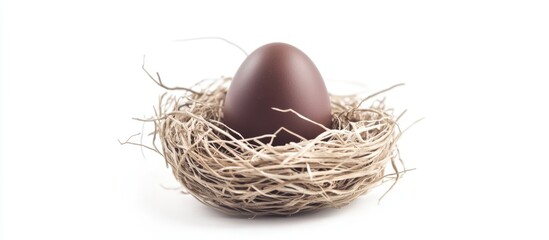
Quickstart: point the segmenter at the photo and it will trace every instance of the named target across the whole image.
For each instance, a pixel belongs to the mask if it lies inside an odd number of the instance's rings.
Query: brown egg
[[[259,48],[250,54],[238,69],[228,90],[223,107],[223,122],[246,138],[275,133],[279,128],[283,127],[307,139],[313,139],[325,130],[321,127],[298,117],[294,113],[276,111],[271,108],[292,109],[306,117],[329,128],[331,127],[331,106],[329,96],[322,77],[315,65],[308,56],[298,49],[288,44],[282,43],[270,43]],[[274,140],[273,145],[283,145],[290,142],[297,142],[301,140],[286,131],[281,131]],[[263,142],[267,143],[271,140],[264,137]]]

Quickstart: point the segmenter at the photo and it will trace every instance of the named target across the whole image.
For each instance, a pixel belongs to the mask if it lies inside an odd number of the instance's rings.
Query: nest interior
[[[396,143],[400,135],[397,120],[390,109],[385,108],[384,101],[373,100],[373,95],[363,98],[356,96],[331,96],[333,126],[322,133],[317,138],[279,146],[266,145],[258,138],[273,137],[277,133],[244,139],[221,122],[223,101],[231,78],[225,78],[207,83],[202,82],[200,91],[187,89],[182,96],[173,96],[163,95],[160,99],[157,115],[153,120],[155,124],[155,137],[159,137],[162,148],[161,153],[178,181],[200,202],[230,214],[253,216],[264,215],[289,215],[329,207],[341,208],[390,177],[397,178],[399,173],[396,165],[399,159]],[[390,163],[395,173],[385,174],[385,168]],[[275,109],[293,114],[292,110]]]

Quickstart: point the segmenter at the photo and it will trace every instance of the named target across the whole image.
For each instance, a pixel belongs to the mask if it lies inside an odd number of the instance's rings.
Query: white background
[[[378,1],[324,3],[296,3],[292,1],[110,1],[11,0],[0,2],[1,143],[0,156],[0,239],[215,239],[314,239],[318,237],[360,239],[475,239],[479,238],[548,239],[548,140],[549,22],[549,4],[545,1]],[[238,50],[220,41],[176,42],[172,40],[217,35],[237,43],[249,52],[268,42],[281,41],[293,44],[308,54],[315,62],[327,81],[361,82],[371,92],[403,81],[406,85],[387,94],[387,103],[400,111],[408,109],[403,125],[423,117],[400,141],[400,150],[408,167],[418,169],[406,175],[381,203],[376,202],[387,186],[360,198],[345,208],[286,218],[245,219],[229,217],[208,209],[190,196],[161,188],[160,184],[174,186],[161,158],[137,147],[119,145],[118,141],[142,130],[142,124],[131,119],[153,114],[152,108],[162,91],[140,69],[143,55],[147,54],[150,71],[160,71],[170,85],[187,86],[203,78],[231,76],[245,57]]]

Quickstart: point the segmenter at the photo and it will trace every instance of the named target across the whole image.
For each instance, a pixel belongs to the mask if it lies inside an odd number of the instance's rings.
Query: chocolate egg
[[[235,74],[224,101],[222,122],[246,138],[255,137],[266,134],[271,134],[283,127],[307,139],[313,139],[325,130],[321,127],[301,118],[294,113],[277,111],[271,108],[292,109],[309,119],[321,124],[329,128],[331,124],[331,106],[329,96],[322,77],[315,65],[308,56],[298,49],[285,43],[270,43],[259,48],[250,54],[241,65]],[[283,145],[290,142],[299,142],[299,138],[285,131],[280,131],[274,139],[273,145]],[[270,142],[270,138],[264,138],[260,140],[265,143]]]

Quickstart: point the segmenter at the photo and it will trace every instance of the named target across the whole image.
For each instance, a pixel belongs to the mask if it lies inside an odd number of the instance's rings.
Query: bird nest
[[[386,180],[397,180],[402,173],[403,166],[398,154],[397,143],[401,133],[392,110],[385,107],[383,100],[372,100],[377,94],[362,98],[355,95],[347,96],[339,96],[331,95],[333,125],[315,138],[294,142],[281,146],[274,146],[264,141],[265,138],[274,138],[279,131],[289,131],[281,128],[277,133],[249,138],[244,138],[221,122],[223,102],[231,79],[226,78],[199,84],[191,89],[181,88],[169,90],[184,90],[183,95],[175,96],[162,95],[155,118],[151,119],[155,124],[154,138],[160,140],[162,151],[154,145],[150,148],[161,153],[176,179],[199,201],[226,213],[251,216],[266,215],[289,215],[329,207],[341,208]],[[289,109],[272,109],[297,115],[307,121],[312,121]],[[392,173],[386,174],[385,169],[389,164],[393,169]]]

